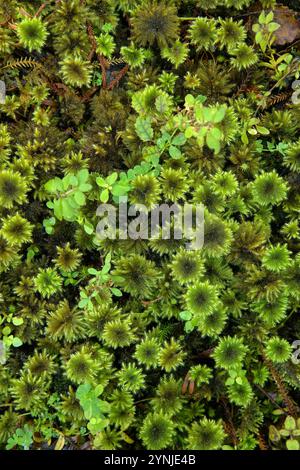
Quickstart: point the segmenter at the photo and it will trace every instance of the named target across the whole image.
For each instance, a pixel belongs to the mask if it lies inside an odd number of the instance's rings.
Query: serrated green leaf
[[[271,23],[270,25],[269,23],[268,29],[270,33],[272,33],[276,31],[280,28],[280,25],[277,23]]]
[[[154,134],[153,130],[151,126],[151,119],[147,117],[147,118],[138,117],[135,123],[135,129],[137,134],[142,141],[146,142],[152,140]]]
[[[81,185],[87,182],[89,178],[89,171],[86,169],[81,169],[77,174],[78,183]]]
[[[286,442],[287,449],[289,450],[293,450],[295,451],[300,449],[300,446],[298,441],[294,439],[288,439]]]
[[[110,271],[111,267],[110,263],[105,263],[105,265],[103,267],[101,272],[103,273],[101,274],[106,274]]]
[[[216,110],[216,111],[213,117],[213,122],[215,123],[219,123],[224,119],[226,112],[226,107],[224,106]]]
[[[264,135],[269,135],[270,133],[270,132],[267,128],[260,126],[256,126],[257,131],[261,134]]]
[[[194,136],[195,135],[195,131],[192,127],[188,127],[185,131],[185,134],[184,134],[187,139],[188,139]]]
[[[99,176],[99,177],[96,178],[96,182],[99,187],[106,187],[107,185],[107,184],[104,178],[103,178]]]
[[[158,113],[163,114],[167,113],[170,107],[170,101],[167,96],[163,95],[159,95],[156,99],[155,102],[155,106]]]
[[[59,219],[57,220],[62,220],[63,216],[63,210],[62,203],[62,199],[57,200],[53,201],[53,207],[55,216]]]
[[[63,190],[62,182],[59,178],[55,178],[53,179],[48,181],[44,186],[46,190],[46,191],[50,192],[54,192]]]
[[[68,179],[70,185],[75,186],[79,185],[78,184],[78,180],[76,176],[71,174]]]
[[[113,287],[112,289],[111,287],[111,291],[113,294],[114,295],[118,297],[121,297],[123,295],[122,291],[117,288]]]
[[[180,133],[172,139],[172,145],[179,146],[181,146],[185,144],[186,142],[186,136],[182,133]]]
[[[225,383],[227,386],[230,386],[234,384],[235,383],[235,379],[231,378],[228,378]]]
[[[265,22],[267,24],[271,22],[273,20],[274,16],[274,15],[273,11],[271,11],[266,15],[264,23]]]
[[[85,203],[85,197],[83,193],[79,191],[76,191],[74,194],[74,198],[76,202],[79,206],[83,206]]]
[[[85,299],[81,299],[78,304],[79,308],[83,308],[87,306],[86,305],[89,303],[89,299],[87,298]]]
[[[169,148],[169,153],[172,158],[177,159],[181,158],[182,155],[180,150],[176,147],[172,145]]]
[[[284,425],[285,429],[289,430],[290,431],[296,429],[296,423],[295,419],[291,416],[288,416],[285,420]]]
[[[186,107],[190,107],[189,108],[193,107],[193,106],[195,102],[195,98],[190,94],[189,94],[185,96],[185,103]]]
[[[92,189],[92,185],[87,183],[84,183],[78,186],[78,190],[80,190],[82,192],[86,192],[91,190]]]
[[[211,136],[213,136],[216,140],[220,141],[222,139],[222,135],[223,136],[221,131],[216,126],[214,129],[213,127],[210,131]]]
[[[131,188],[126,181],[123,183],[119,182],[113,187],[112,191],[111,191],[113,196],[121,196],[126,195]]]
[[[97,270],[93,268],[89,268],[88,271],[88,273],[94,276],[97,276],[98,275],[98,271]]]
[[[220,143],[218,139],[216,139],[212,134],[211,132],[212,131],[208,132],[206,138],[206,142],[209,148],[213,150],[214,150],[215,153],[219,153],[221,146],[220,148]]]
[[[263,11],[262,11],[259,16],[258,20],[260,24],[265,24],[266,18],[265,12]]]
[[[74,208],[72,205],[72,200],[66,199],[62,199],[61,202],[62,212],[63,218],[70,221],[74,220],[75,214]]]
[[[113,172],[113,173],[109,175],[106,179],[106,180],[109,185],[113,185],[116,181],[118,178],[118,174],[117,172]]]

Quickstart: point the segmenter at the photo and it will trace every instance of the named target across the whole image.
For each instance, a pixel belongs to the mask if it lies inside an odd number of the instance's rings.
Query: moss
[[[268,427],[282,421],[276,415],[280,407],[296,420],[300,415],[296,403],[300,401],[299,368],[292,346],[299,332],[300,272],[299,190],[300,176],[299,106],[293,102],[299,50],[297,42],[277,46],[276,37],[282,30],[267,31],[257,10],[298,9],[298,1],[252,0],[141,0],[64,0],[56,2],[1,1],[0,64],[0,449],[46,448],[49,442],[61,446],[62,437],[77,448],[136,450],[259,449],[266,440],[270,449],[285,449],[285,433],[275,442],[268,435]],[[102,203],[110,204],[119,217],[119,201],[134,204],[128,217],[129,235],[118,216],[112,239],[101,237]],[[196,221],[196,208],[204,205],[204,241],[193,239],[192,229],[180,237],[180,209],[190,207]],[[160,204],[172,209],[169,220],[144,218]]]

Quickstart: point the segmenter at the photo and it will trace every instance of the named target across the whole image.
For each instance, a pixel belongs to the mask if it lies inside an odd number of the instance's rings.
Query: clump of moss
[[[282,4],[296,9],[295,2],[236,0],[175,1],[131,0],[32,2],[1,2],[0,25],[0,305],[0,449],[43,449],[49,444],[74,443],[75,448],[171,450],[253,450],[267,446],[271,449],[299,448],[299,367],[292,343],[299,338],[300,265],[299,196],[300,173],[299,106],[295,103],[298,53],[297,42],[282,44],[282,30],[276,23]],[[283,432],[275,433],[281,410],[288,415]],[[188,231],[182,224],[182,214],[191,216],[194,222]],[[126,200],[131,204],[127,232],[124,216]],[[165,219],[159,211],[163,206],[170,215]],[[116,220],[116,226],[110,230],[107,222]]]

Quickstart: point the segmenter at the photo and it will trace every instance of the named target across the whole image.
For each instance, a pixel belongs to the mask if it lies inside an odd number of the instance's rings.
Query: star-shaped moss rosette
[[[300,231],[299,226],[300,116],[298,98],[300,72],[297,39],[300,35],[298,2],[290,0],[210,0],[188,1],[124,0],[43,2],[43,0],[1,2],[0,27],[0,450],[93,449],[114,452],[143,450],[168,452],[216,450],[299,450],[299,373]],[[204,212],[203,247],[189,239],[196,232],[199,205]],[[180,232],[180,210],[194,215],[193,224]],[[112,231],[107,224],[107,210],[116,216]],[[159,215],[153,231],[152,214]],[[139,217],[141,206],[149,218]]]

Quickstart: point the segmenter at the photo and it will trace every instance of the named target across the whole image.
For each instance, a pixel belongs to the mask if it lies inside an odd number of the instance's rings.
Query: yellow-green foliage
[[[300,365],[292,359],[293,342],[300,339],[300,270],[299,193],[300,175],[299,106],[290,99],[300,72],[298,42],[278,47],[276,39],[281,27],[274,16],[276,0],[142,1],[105,0],[15,1],[0,2],[0,355],[0,449],[44,448],[75,441],[78,448],[108,449],[191,450],[281,448],[299,449]],[[156,239],[97,239],[97,208],[101,202],[117,205],[120,197],[127,197],[131,204],[144,204],[149,210],[157,204],[205,204],[204,248],[191,252],[185,240],[165,239],[161,228]],[[283,1],[283,5],[296,8],[299,2]],[[290,415],[284,422],[279,413]]]

